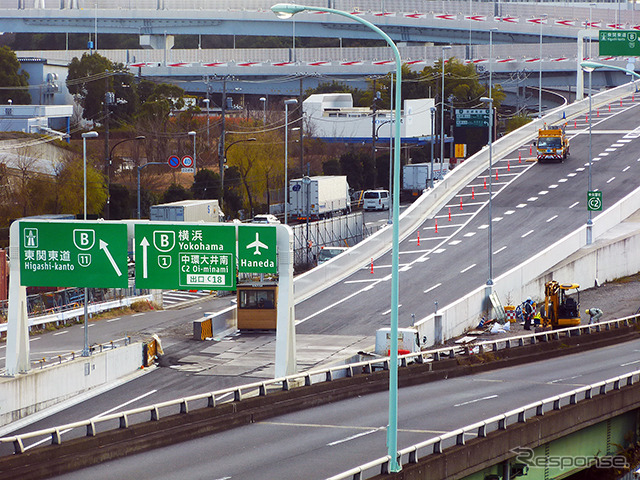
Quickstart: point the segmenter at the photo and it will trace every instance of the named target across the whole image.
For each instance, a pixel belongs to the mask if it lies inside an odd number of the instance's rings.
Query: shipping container
[[[188,222],[220,222],[224,221],[224,214],[220,209],[218,200],[209,199],[205,200],[186,200],[151,206],[150,211],[150,220],[155,221]]]

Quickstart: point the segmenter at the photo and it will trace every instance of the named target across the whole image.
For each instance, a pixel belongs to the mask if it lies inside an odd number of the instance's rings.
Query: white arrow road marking
[[[148,278],[148,274],[147,249],[150,244],[146,237],[143,237],[143,238],[140,244],[142,247],[142,254],[143,274],[143,278]]]
[[[122,273],[117,265],[110,252],[108,249],[108,245],[105,241],[101,240],[99,242],[99,248],[103,250],[113,267],[117,275],[118,276],[122,276]]]

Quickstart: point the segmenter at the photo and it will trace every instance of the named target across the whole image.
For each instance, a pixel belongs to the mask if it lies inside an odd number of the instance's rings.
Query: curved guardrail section
[[[589,400],[595,395],[604,395],[609,391],[621,389],[623,385],[630,386],[640,381],[640,369],[632,372],[579,388],[523,406],[481,421],[413,445],[398,451],[398,463],[402,465],[402,458],[406,459],[405,464],[412,463],[417,463],[419,459],[429,455],[442,453],[445,446],[460,445],[465,445],[465,436],[480,437],[486,437],[491,431],[506,430],[511,422],[522,423],[526,422],[530,414],[535,417],[544,415],[545,411],[552,410],[560,410],[563,405],[573,405],[582,400]],[[364,473],[379,466],[381,474],[388,474],[390,457],[387,455],[329,478],[326,480],[343,480],[348,479],[359,480],[363,478]]]
[[[0,444],[13,443],[14,453],[20,454],[25,452],[24,440],[50,438],[53,445],[62,444],[62,433],[84,427],[87,436],[96,436],[99,425],[106,431],[113,428],[108,424],[117,424],[117,428],[127,428],[135,415],[138,421],[146,415],[148,421],[158,421],[162,414],[188,413],[195,405],[213,408],[224,403],[239,402],[248,397],[265,396],[276,391],[285,391],[345,377],[351,377],[361,374],[369,374],[378,369],[389,370],[389,357],[380,357],[370,360],[325,368],[266,381],[262,381],[167,401],[160,403],[59,426],[7,437],[0,438]],[[585,325],[481,342],[474,344],[472,348],[478,348],[478,354],[554,340],[566,337],[582,335],[640,324],[640,314],[590,325]],[[413,363],[421,363],[436,362],[442,359],[474,354],[470,346],[450,346],[398,356],[399,366],[404,367]],[[415,452],[434,443],[410,447]],[[388,462],[388,458],[373,465],[368,464],[367,469]],[[502,419],[505,426],[509,415],[505,414]],[[440,436],[439,446],[448,437]],[[462,442],[467,430],[462,432]],[[348,478],[349,475],[334,478]]]

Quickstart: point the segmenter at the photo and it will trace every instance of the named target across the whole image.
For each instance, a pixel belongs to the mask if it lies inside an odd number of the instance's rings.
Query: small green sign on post
[[[276,226],[238,225],[238,268],[239,272],[270,273],[277,274],[277,247]]]
[[[587,203],[588,211],[602,211],[603,207],[602,191],[588,191],[587,196]]]
[[[234,290],[236,283],[235,253],[236,247],[235,225],[177,224],[136,224],[134,233],[135,255],[136,287],[143,289],[176,289],[183,290],[196,289],[219,290]]]
[[[124,288],[128,287],[127,252],[127,228],[125,224],[86,222],[26,222],[20,222],[20,278],[22,286],[88,287],[93,288]]]
[[[632,30],[599,30],[599,55],[626,56],[640,56],[640,32]]]

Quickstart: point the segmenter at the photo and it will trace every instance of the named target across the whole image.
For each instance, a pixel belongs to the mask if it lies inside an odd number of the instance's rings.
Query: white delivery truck
[[[304,220],[308,217],[313,220],[331,217],[335,215],[345,214],[351,212],[351,201],[349,193],[349,187],[346,176],[313,176],[291,180],[289,186],[289,214],[293,219]]]
[[[186,200],[150,206],[150,220],[154,221],[195,222],[220,222],[224,221],[224,214],[220,209],[218,200],[210,199],[204,200]]]
[[[421,196],[423,190],[427,189],[429,186],[430,172],[431,163],[418,163],[416,164],[408,164],[403,166],[402,177],[402,190],[405,195],[409,195],[413,197]]]

